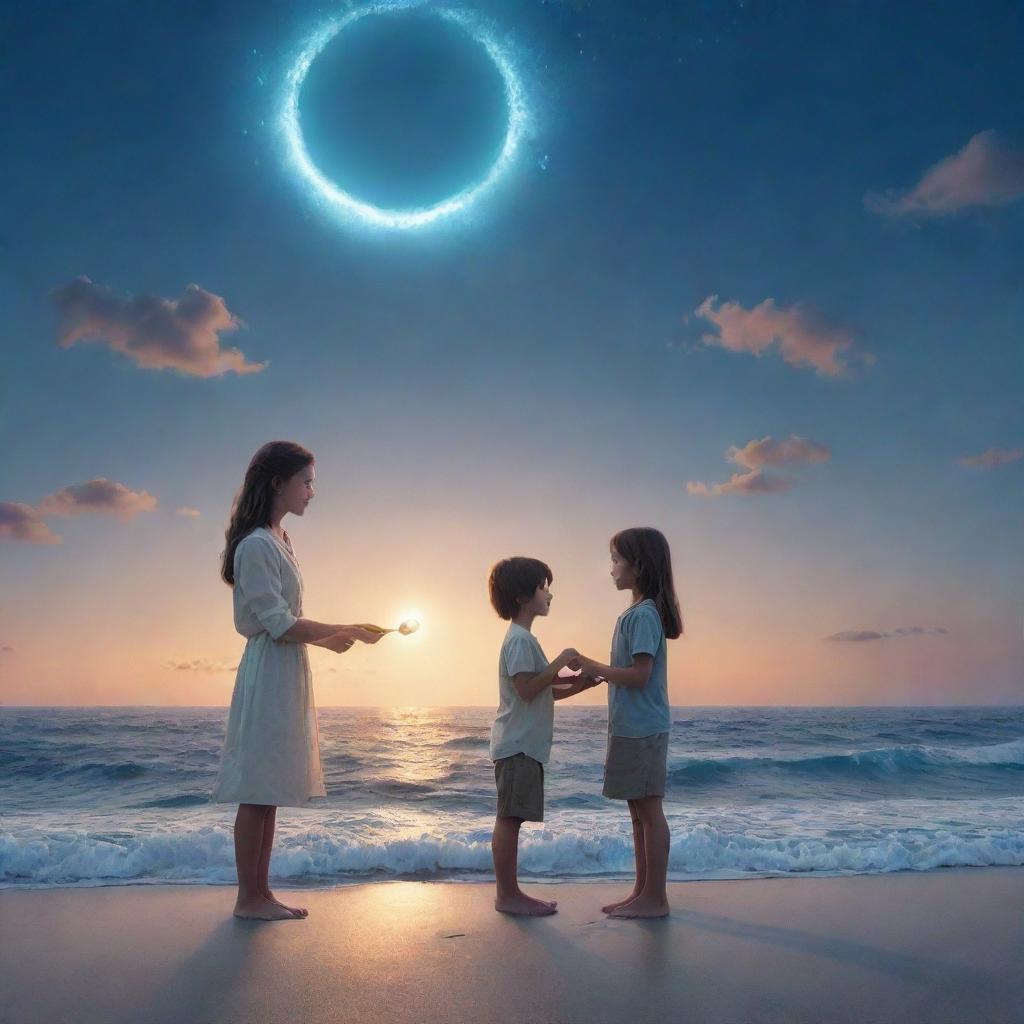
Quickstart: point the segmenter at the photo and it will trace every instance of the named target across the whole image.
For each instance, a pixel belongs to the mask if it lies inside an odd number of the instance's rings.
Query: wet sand
[[[1016,1024],[1024,1019],[1024,868],[970,868],[839,878],[804,877],[672,883],[670,918],[643,922],[608,920],[598,909],[629,886],[578,882],[523,887],[560,902],[560,913],[548,918],[510,918],[492,910],[492,886],[483,883],[383,882],[331,889],[277,890],[282,899],[310,907],[307,921],[243,922],[230,917],[234,889],[191,885],[0,891],[0,1020],[5,1024],[110,1024],[312,1022],[496,1024],[635,1024],[646,1021],[751,1023],[758,1022],[949,1022],[957,1024]]]

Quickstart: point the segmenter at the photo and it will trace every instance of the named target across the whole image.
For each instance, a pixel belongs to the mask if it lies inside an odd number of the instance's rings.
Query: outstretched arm
[[[554,682],[560,670],[576,658],[576,652],[572,649],[567,649],[539,673],[519,672],[513,678],[513,684],[517,693],[523,700],[530,702],[540,693]]]
[[[328,624],[305,618],[298,618],[294,624],[279,639],[283,641],[297,643],[309,643],[313,644],[347,627],[340,624]]]
[[[279,642],[303,643],[321,646],[329,646],[324,642],[343,634],[352,640],[360,640],[365,643],[375,643],[383,634],[365,629],[365,627],[339,624],[327,624],[304,618],[300,618],[279,638]]]
[[[562,688],[557,688],[553,690],[553,699],[557,701],[566,699],[599,685],[600,680],[586,674],[576,677],[569,686]]]
[[[239,545],[235,583],[245,602],[275,643],[315,644],[335,650],[346,649],[356,640],[374,644],[382,635],[362,628],[339,624],[329,624],[294,616],[284,595],[280,569],[281,555],[270,539],[246,537]]]
[[[629,687],[642,687],[646,685],[650,677],[653,666],[654,656],[650,654],[635,654],[630,667],[618,668],[602,664],[583,655],[578,655],[585,674],[593,676],[602,676],[611,684]]]

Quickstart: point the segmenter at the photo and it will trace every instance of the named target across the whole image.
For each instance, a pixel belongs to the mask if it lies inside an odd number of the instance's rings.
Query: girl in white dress
[[[373,644],[382,637],[378,627],[326,624],[302,617],[302,578],[290,540],[280,522],[287,513],[302,516],[314,495],[315,462],[311,452],[292,442],[275,441],[262,446],[251,460],[231,513],[221,571],[222,578],[233,588],[234,624],[247,641],[237,672],[218,777],[211,798],[216,803],[239,803],[234,829],[238,890],[234,916],[267,920],[306,918],[307,909],[285,906],[270,892],[268,876],[278,806],[307,806],[309,799],[326,795],[320,758],[317,721],[306,644],[312,643],[343,654],[355,640]]]

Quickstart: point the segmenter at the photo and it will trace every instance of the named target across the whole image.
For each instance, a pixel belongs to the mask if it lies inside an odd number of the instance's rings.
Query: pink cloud
[[[175,510],[175,514],[182,517],[191,518],[199,518],[201,514],[200,510],[194,508],[182,506],[184,507],[179,507]]]
[[[166,668],[178,671],[187,671],[205,673],[221,673],[237,671],[237,663],[232,663],[226,660],[217,661],[207,658],[196,658],[191,660],[183,659],[171,659],[164,663]]]
[[[944,158],[927,170],[916,185],[903,192],[891,189],[882,194],[870,193],[863,199],[868,210],[892,216],[937,216],[948,215],[972,206],[998,206],[1007,204],[1024,196],[1024,150],[1013,149],[1001,141],[994,130],[987,130],[974,135],[960,151]]]
[[[82,484],[71,485],[45,497],[35,506],[17,502],[0,502],[0,539],[8,539],[37,544],[59,544],[61,540],[42,519],[50,517],[68,518],[87,513],[109,514],[123,522],[132,521],[138,513],[154,510],[157,506],[157,498],[145,491],[134,491],[122,484],[103,478],[98,478]]]
[[[181,298],[174,300],[145,295],[124,299],[115,295],[110,289],[95,285],[86,277],[80,277],[55,291],[53,298],[59,314],[58,345],[68,348],[80,341],[99,341],[132,360],[137,366],[148,369],[172,369],[186,375],[207,378],[229,373],[249,374],[261,371],[268,363],[249,363],[238,348],[221,348],[220,334],[237,330],[242,324],[228,309],[223,299],[193,284],[188,286]]]
[[[747,473],[735,473],[727,482],[714,484],[709,486],[701,482],[687,482],[686,486],[688,493],[705,497],[714,497],[728,494],[755,495],[780,493],[793,487],[793,482],[786,478],[765,474],[759,470],[754,470]]]
[[[0,502],[0,539],[6,539],[41,545],[61,544],[61,538],[52,532],[42,519],[37,509],[29,505],[17,502]]]
[[[831,457],[831,450],[823,444],[792,434],[786,441],[777,441],[769,436],[750,441],[742,447],[732,446],[726,451],[726,459],[746,468],[748,472],[734,474],[727,482],[710,485],[695,481],[687,482],[687,493],[704,497],[715,497],[727,494],[756,495],[780,493],[789,489],[795,484],[791,479],[762,472],[764,466],[774,466],[795,462],[807,462],[814,463],[826,461]]]
[[[979,468],[990,468],[1010,464],[1024,458],[1024,448],[1003,449],[993,447],[980,454],[962,457],[957,460],[961,465]]]
[[[696,315],[714,324],[719,332],[703,334],[701,340],[706,346],[719,346],[733,352],[744,352],[760,356],[777,343],[779,354],[788,364],[799,367],[813,367],[819,375],[835,377],[843,375],[850,367],[845,358],[854,354],[855,341],[850,331],[830,323],[799,303],[787,308],[777,308],[770,297],[748,311],[737,302],[723,302],[716,308],[719,296],[713,295],[706,298],[695,311]],[[873,355],[857,352],[858,357],[865,362],[873,362]]]
[[[789,462],[809,462],[814,463],[827,461],[831,456],[831,450],[825,445],[791,434],[787,441],[775,441],[770,436],[748,442],[743,448],[730,447],[726,457],[733,462],[751,469],[757,469],[766,465],[777,465]]]
[[[134,491],[119,483],[103,478],[98,478],[79,485],[71,485],[42,499],[37,508],[40,515],[45,516],[73,517],[85,513],[94,512],[112,515],[122,521],[131,521],[138,513],[155,509],[157,505],[157,498],[145,491]]]
[[[930,627],[912,626],[898,628],[886,631],[864,630],[849,630],[836,633],[826,637],[826,641],[841,642],[863,642],[912,635],[948,635],[948,630],[943,627]]]

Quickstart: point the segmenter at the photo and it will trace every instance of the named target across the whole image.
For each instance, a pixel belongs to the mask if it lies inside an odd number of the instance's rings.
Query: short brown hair
[[[490,601],[496,612],[502,619],[511,620],[520,610],[520,599],[529,600],[534,596],[536,589],[546,582],[550,584],[553,580],[553,575],[548,565],[537,559],[519,556],[502,559],[492,567],[488,582]]]

